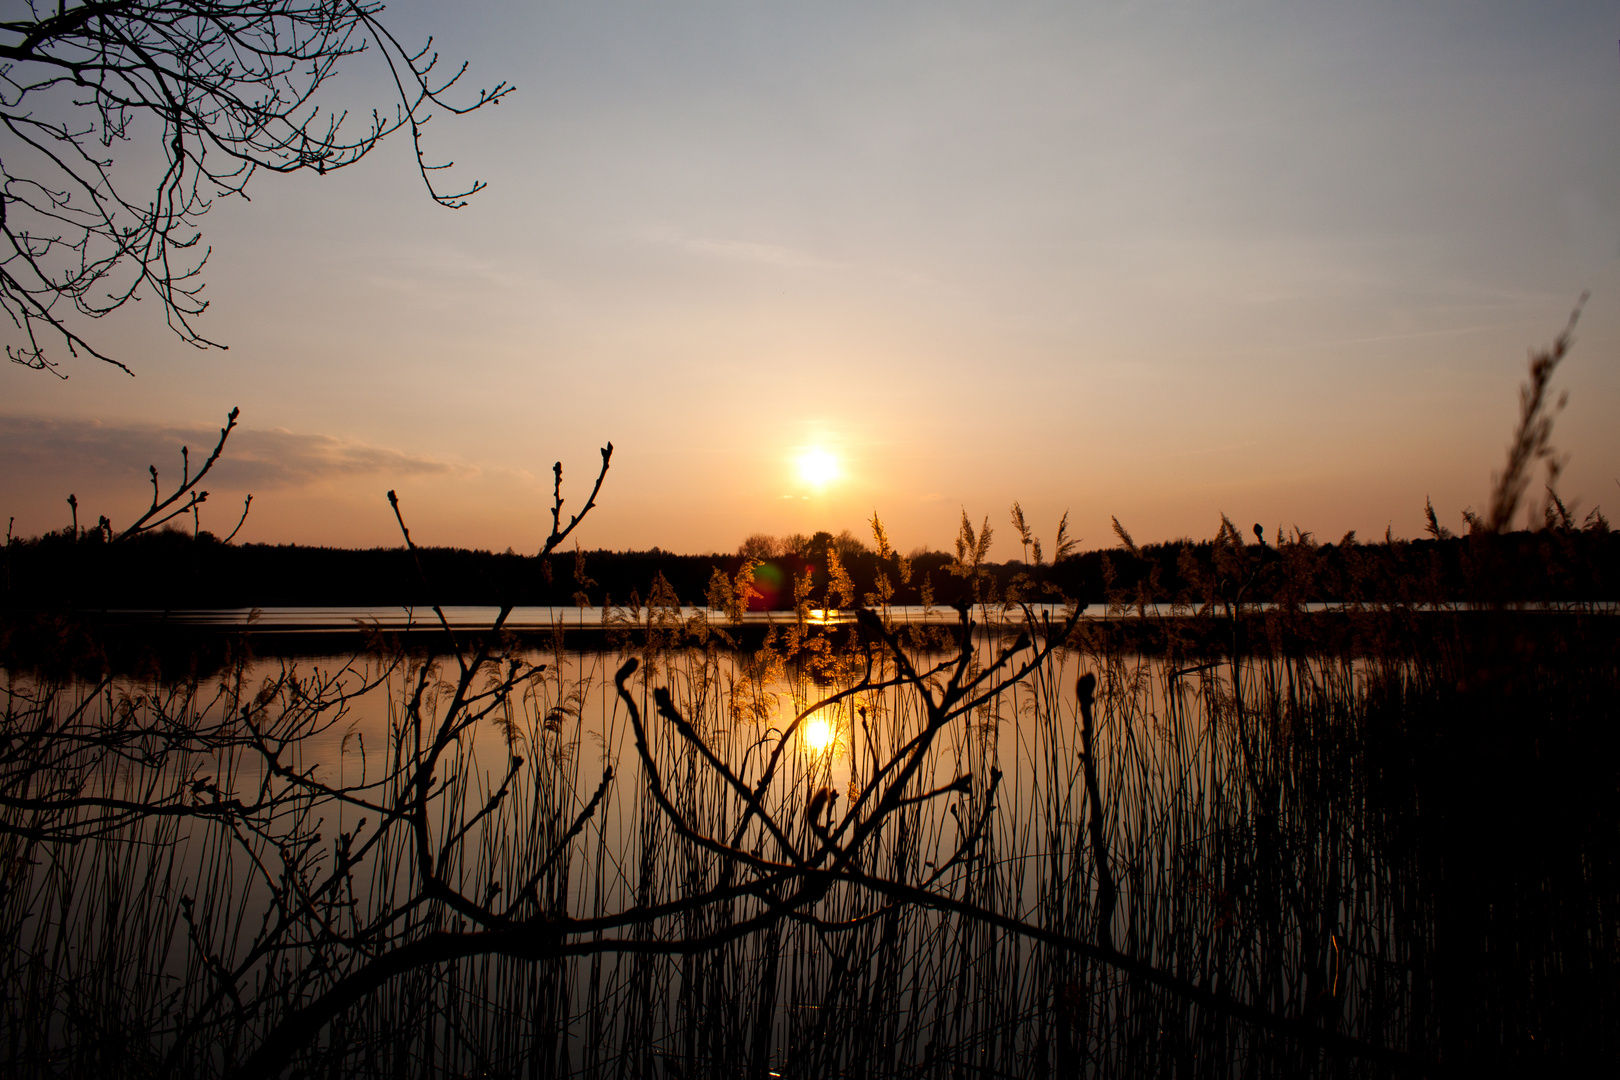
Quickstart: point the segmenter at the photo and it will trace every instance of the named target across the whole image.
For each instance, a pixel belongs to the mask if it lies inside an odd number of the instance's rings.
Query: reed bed
[[[610,651],[518,655],[495,640],[473,659],[381,653],[330,667],[238,667],[207,684],[48,686],[13,675],[6,689],[2,1060],[14,1077],[180,1075],[682,1077],[713,1076],[1343,1076],[1515,1072],[1616,1062],[1617,827],[1614,743],[1617,670],[1604,621],[1503,619],[1488,634],[1433,620],[1432,647],[1391,655],[1141,656],[1075,630],[1031,623],[1022,641],[964,626],[953,643],[788,629],[751,653],[648,607]],[[958,668],[981,689],[948,724],[929,726]],[[829,724],[831,748],[811,751],[802,736],[812,720]]]

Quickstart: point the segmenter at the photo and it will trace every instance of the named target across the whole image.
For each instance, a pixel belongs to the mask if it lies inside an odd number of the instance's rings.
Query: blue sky
[[[384,490],[398,488],[419,540],[521,550],[538,545],[552,460],[582,482],[608,439],[616,462],[585,546],[732,549],[747,533],[856,528],[876,509],[899,546],[947,546],[962,509],[1000,524],[1017,498],[1046,536],[1066,508],[1088,544],[1111,543],[1110,514],[1142,540],[1211,535],[1221,514],[1318,532],[1416,535],[1427,495],[1448,521],[1482,505],[1511,430],[1527,349],[1550,342],[1584,289],[1592,294],[1558,383],[1571,394],[1554,439],[1570,457],[1562,490],[1585,505],[1620,505],[1620,158],[1620,11],[1611,4],[1257,3],[1053,4],[391,4],[395,33],[470,62],[469,80],[518,87],[498,108],[429,124],[428,150],[490,186],[459,212],[430,204],[401,141],[336,175],[258,178],[250,202],[221,202],[206,219],[211,307],[200,328],[231,349],[199,353],[172,339],[148,310],[123,311],[94,327],[138,376],[72,361],[65,383],[18,368],[0,369],[0,508],[25,535],[65,523],[68,490],[90,511],[127,519],[141,501],[148,458],[163,468],[241,405],[240,450],[228,451],[213,502],[256,494],[244,539],[351,544],[395,542]],[[337,95],[351,107],[387,103],[379,69],[365,55],[346,66]],[[819,487],[800,479],[794,461],[813,446],[839,458],[841,479]]]

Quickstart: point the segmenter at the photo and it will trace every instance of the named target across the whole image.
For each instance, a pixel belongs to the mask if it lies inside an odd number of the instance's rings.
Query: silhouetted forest
[[[627,605],[646,599],[660,575],[683,604],[706,605],[717,572],[733,579],[748,560],[740,554],[683,555],[664,551],[587,551],[539,557],[455,548],[420,548],[420,570],[406,548],[347,549],[291,545],[223,544],[212,535],[165,530],[109,544],[93,531],[77,539],[65,531],[8,545],[3,572],[4,607],[12,611],[235,608],[318,605],[375,606],[442,604]],[[1464,601],[1610,601],[1620,598],[1620,536],[1607,529],[1549,528],[1532,532],[1360,543],[1352,537],[1320,545],[1308,535],[1241,545],[1250,563],[1239,581],[1217,556],[1219,541],[1181,541],[1081,552],[1051,564],[985,563],[975,570],[983,599],[1076,600],[1088,604],[1218,603],[1223,597],[1254,601],[1417,603]],[[947,553],[918,551],[908,560],[886,559],[845,539],[838,560],[850,577],[858,602],[876,602],[879,574],[888,578],[894,605],[922,604],[925,588],[939,605],[952,604],[967,592],[970,575]],[[757,562],[751,609],[792,609],[795,581],[811,574],[808,596],[819,607],[829,584],[827,553],[836,540],[824,531],[810,538],[802,552]]]

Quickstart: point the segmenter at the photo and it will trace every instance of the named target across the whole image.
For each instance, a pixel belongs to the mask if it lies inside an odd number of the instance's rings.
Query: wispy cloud
[[[144,475],[149,465],[156,465],[167,489],[182,470],[181,447],[189,448],[191,471],[198,470],[219,439],[219,429],[66,420],[0,415],[0,459],[23,474],[59,477],[72,474],[99,479],[131,474]],[[233,432],[219,463],[210,474],[220,486],[262,490],[290,489],[353,476],[376,475],[399,478],[429,475],[471,476],[479,472],[476,467],[330,435],[274,429],[239,429]]]
[[[478,294],[531,296],[544,285],[544,279],[520,259],[513,257],[480,257],[458,248],[447,246],[388,244],[357,251],[345,251],[342,257],[348,273],[384,290],[413,293],[435,298],[437,302],[452,303],[469,292]]]
[[[361,475],[409,476],[442,475],[469,476],[478,474],[477,467],[328,435],[294,432],[283,429],[243,431],[240,447],[233,444],[228,455],[229,478],[244,485],[279,486],[299,486],[325,479]]]
[[[804,251],[773,244],[695,235],[673,226],[659,226],[646,231],[643,236],[648,242],[676,247],[694,254],[731,261],[790,268],[831,268],[839,264]]]

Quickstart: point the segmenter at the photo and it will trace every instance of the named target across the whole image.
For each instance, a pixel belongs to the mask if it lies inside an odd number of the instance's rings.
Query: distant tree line
[[[165,529],[110,543],[102,531],[69,529],[6,543],[0,577],[3,606],[10,611],[235,608],[313,605],[378,606],[443,604],[572,606],[639,605],[660,579],[683,604],[720,607],[715,582],[744,580],[750,610],[792,610],[797,595],[811,606],[951,605],[965,598],[982,602],[1075,600],[1088,605],[1210,604],[1225,600],[1398,603],[1486,600],[1539,601],[1609,601],[1620,599],[1620,537],[1606,527],[1559,526],[1532,531],[1360,542],[1352,534],[1334,543],[1318,543],[1308,534],[1249,540],[1227,524],[1214,540],[1136,544],[1121,530],[1122,546],[1067,554],[1056,563],[990,562],[959,546],[957,555],[917,548],[907,556],[876,550],[849,533],[780,538],[752,536],[735,553],[686,555],[661,550],[557,552],[547,557],[455,548],[420,548],[417,562],[404,547],[360,550],[296,545],[226,544],[209,532]],[[1222,551],[1242,553],[1244,568],[1223,565]]]

